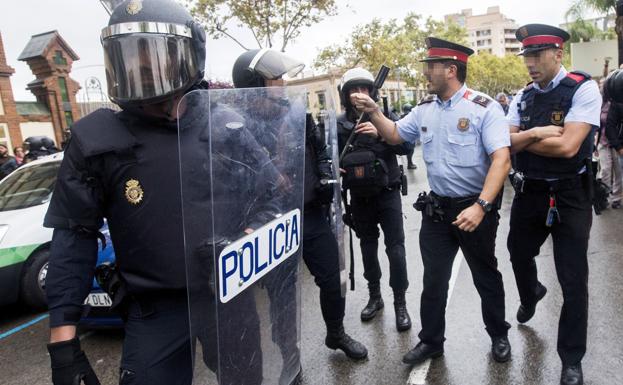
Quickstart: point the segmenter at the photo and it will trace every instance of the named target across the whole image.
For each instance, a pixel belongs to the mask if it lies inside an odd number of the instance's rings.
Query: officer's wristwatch
[[[477,201],[478,204],[482,207],[485,212],[486,213],[490,212],[493,208],[493,205],[489,202],[485,200],[479,198]]]

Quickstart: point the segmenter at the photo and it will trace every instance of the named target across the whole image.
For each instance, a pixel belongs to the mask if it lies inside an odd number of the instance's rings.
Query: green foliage
[[[208,34],[215,39],[229,37],[244,48],[248,48],[229,32],[230,25],[249,28],[257,44],[261,48],[279,47],[280,51],[284,51],[289,42],[293,41],[299,36],[302,29],[319,22],[326,17],[337,14],[337,8],[335,0],[185,0],[187,5],[191,12],[205,27]]]
[[[384,23],[379,19],[374,19],[370,23],[356,27],[346,42],[321,49],[314,63],[315,68],[326,71],[336,68],[344,70],[358,66],[364,67],[374,72],[384,63],[393,69],[390,75],[395,78],[397,74],[410,85],[422,84],[423,80],[420,74],[421,67],[418,60],[424,57],[426,52],[424,40],[427,36],[434,36],[459,43],[466,44],[467,34],[464,29],[455,24],[448,24],[429,18],[423,21],[421,16],[414,13],[409,13],[402,22],[392,19]]]
[[[471,57],[468,63],[468,71],[467,83],[469,87],[487,94],[493,97],[499,92],[512,93],[524,87],[531,80],[522,59],[515,55],[507,55],[501,58],[488,53],[481,53]]]

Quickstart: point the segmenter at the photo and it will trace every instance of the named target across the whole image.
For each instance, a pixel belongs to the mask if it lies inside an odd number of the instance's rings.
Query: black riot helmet
[[[617,69],[610,74],[607,78],[604,87],[604,94],[608,96],[610,99],[616,103],[623,103],[623,70]]]
[[[299,74],[305,66],[301,61],[292,58],[282,52],[270,49],[256,49],[249,50],[240,55],[235,62],[232,71],[233,84],[235,88],[252,88],[265,86],[265,80],[274,80],[279,79],[286,75],[291,78]]]
[[[173,95],[184,92],[202,80],[206,60],[205,33],[202,27],[193,20],[189,12],[182,6],[172,0],[125,0],[114,8],[107,27],[102,30],[101,41],[103,47],[109,98],[122,107],[143,105],[161,102],[168,99]]]
[[[402,107],[402,111],[405,115],[406,114],[410,113],[413,108],[413,106],[409,103],[404,103]]]
[[[362,68],[354,68],[345,72],[338,87],[341,104],[348,109],[352,108],[350,101],[349,92],[353,87],[360,86],[367,87],[370,95],[375,101],[378,101],[378,96],[373,92],[375,79],[373,75],[368,71]]]

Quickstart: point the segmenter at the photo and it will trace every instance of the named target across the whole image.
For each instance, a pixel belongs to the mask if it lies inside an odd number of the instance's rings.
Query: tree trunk
[[[617,16],[616,20],[615,29],[617,35],[618,45],[618,66],[621,66],[623,63],[623,16]]]

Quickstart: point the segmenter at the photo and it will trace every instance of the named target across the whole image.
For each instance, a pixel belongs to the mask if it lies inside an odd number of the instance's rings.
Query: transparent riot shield
[[[193,350],[193,384],[246,385],[273,384],[290,385],[300,374],[300,289],[297,276],[302,248],[302,227],[305,137],[305,88],[267,88],[194,91],[186,95],[180,104],[178,114],[181,182],[191,339]]]
[[[332,97],[333,93],[328,90],[324,92],[326,98],[324,108],[319,111],[319,120],[324,129],[326,143],[332,159],[333,172],[335,179],[328,182],[333,184],[334,188],[334,198],[330,208],[331,227],[338,243],[341,290],[342,297],[345,297],[347,288],[346,251],[342,203],[339,163],[339,153],[336,118],[336,105]]]

